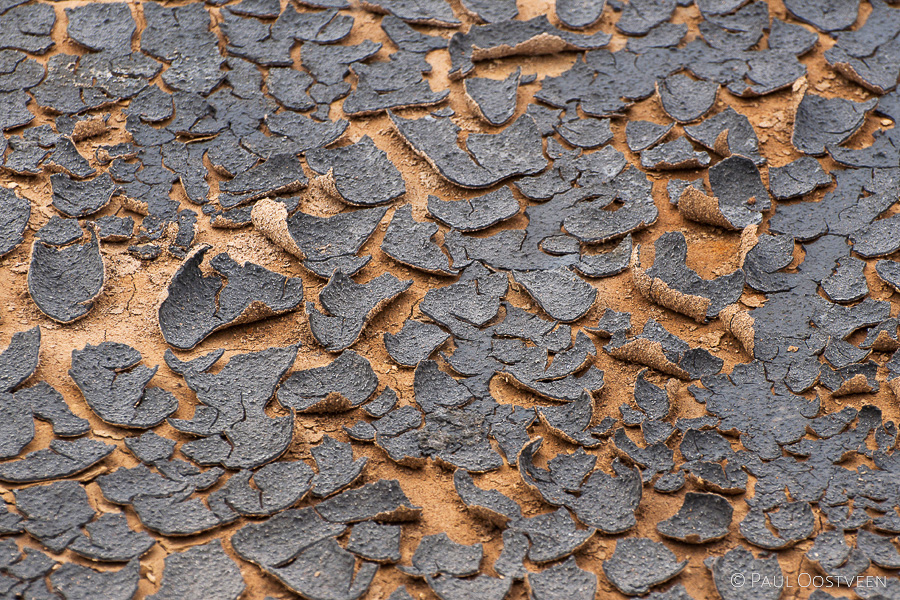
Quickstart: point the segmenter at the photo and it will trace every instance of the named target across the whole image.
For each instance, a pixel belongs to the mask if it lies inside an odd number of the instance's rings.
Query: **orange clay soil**
[[[0,347],[6,347],[13,333],[42,326],[41,363],[31,381],[46,380],[64,395],[73,413],[90,421],[93,436],[121,449],[77,479],[86,483],[118,467],[138,464],[121,441],[136,432],[107,425],[92,413],[67,373],[72,350],[107,340],[125,342],[140,351],[146,365],[162,365],[152,383],[176,394],[181,405],[173,417],[189,418],[197,401],[182,379],[163,364],[165,345],[155,320],[159,300],[180,261],[164,252],[156,262],[142,262],[125,252],[127,244],[101,244],[108,281],[91,314],[72,325],[59,325],[42,315],[27,294],[26,277],[33,235],[53,214],[49,173],[33,177],[0,174],[0,185],[15,188],[34,205],[25,242],[0,261]],[[388,358],[382,340],[382,332],[397,332],[407,318],[421,318],[417,305],[429,289],[449,284],[452,279],[424,274],[393,262],[378,249],[394,208],[409,201],[415,219],[424,220],[428,193],[452,200],[483,194],[449,185],[399,138],[386,114],[353,119],[338,146],[369,135],[404,175],[407,194],[391,205],[387,216],[360,252],[374,257],[355,279],[362,283],[388,271],[415,284],[369,322],[353,349],[371,362],[383,386],[394,387],[402,405],[413,403],[412,369],[398,367]],[[451,472],[430,461],[421,469],[399,467],[374,445],[353,443],[355,455],[369,457],[363,481],[396,477],[413,503],[424,507],[421,520],[403,525],[402,562],[408,563],[420,537],[445,531],[456,542],[484,544],[486,573],[501,550],[500,530],[468,513],[454,491]],[[817,49],[801,58],[809,74],[793,88],[760,98],[742,99],[720,90],[714,113],[729,105],[749,118],[760,138],[760,147],[770,166],[781,166],[801,156],[791,147],[792,113],[806,83],[817,94],[863,100],[872,94],[831,71],[821,55],[834,41],[820,33]],[[725,361],[724,373],[750,358],[717,318],[706,326],[647,301],[635,288],[628,270],[611,278],[589,280],[599,293],[593,307],[575,326],[593,325],[606,308],[632,312],[635,327],[652,317],[692,345],[704,347]],[[707,278],[731,272],[738,266],[741,234],[687,221],[669,203],[665,187],[669,174],[649,173],[660,215],[657,224],[634,235],[635,243],[650,244],[665,231],[683,231],[689,244],[688,265]],[[191,351],[177,354],[185,360],[224,347],[226,359],[233,354],[303,342],[293,370],[325,365],[334,358],[314,342],[303,310],[215,333]],[[250,228],[235,230],[212,229],[201,214],[195,244],[207,243],[240,261],[249,260],[286,275],[303,277],[306,301],[314,301],[325,282],[302,268],[297,260]],[[244,520],[188,539],[153,535],[159,542],[143,559],[139,598],[157,591],[167,553],[221,538],[227,551],[237,560],[247,584],[244,598],[294,598],[292,593],[252,564],[236,559],[227,540],[248,521]],[[733,548],[741,539],[737,529],[748,508],[737,499],[731,531],[725,539],[701,546],[665,541],[678,557],[690,562],[678,579],[696,599],[717,597],[703,560]],[[523,56],[477,63],[472,76],[502,78],[521,65],[524,75],[536,73],[539,81],[521,87],[516,116],[522,115],[544,76],[557,75],[572,66],[575,52],[554,56]],[[603,352],[599,347],[594,363],[605,372],[605,387],[595,398],[597,422],[605,416],[618,417],[618,406],[631,399],[634,382],[642,366],[617,361]],[[294,439],[284,458],[311,460],[310,447],[327,435],[349,442],[341,427],[353,425],[361,413],[353,411],[341,414],[296,416]],[[449,57],[445,50],[428,54],[434,72],[426,77],[434,90],[449,89],[454,122],[466,131],[500,131],[486,126],[466,102],[462,81],[448,81]],[[631,535],[660,540],[654,525],[675,513],[690,485],[677,494],[663,495],[646,486]],[[478,486],[495,488],[515,498],[529,516],[549,509],[521,480],[516,470],[508,466],[474,478]],[[411,578],[392,568],[381,568],[365,597],[380,600],[404,584],[415,598],[435,598],[424,581]],[[110,115],[108,132],[76,144],[96,168],[95,148],[128,140],[121,104],[91,112]],[[885,384],[877,394],[834,399],[820,386],[823,412],[837,412],[842,406],[875,403],[883,409],[885,419],[900,420],[896,402]],[[377,39],[385,45],[373,60],[384,60],[396,49],[379,27],[381,16],[353,8],[354,28],[345,44]],[[580,568],[601,574],[601,562],[612,554],[615,537],[596,533],[575,556]],[[54,50],[36,59],[44,64],[54,53],[82,54],[84,50],[66,37],[64,9],[85,3],[67,0],[52,3],[58,17],[53,30]],[[787,578],[814,568],[804,556],[813,540],[805,540],[777,555]],[[495,377],[490,388],[497,401],[531,407],[543,402]],[[311,191],[301,194],[301,211],[328,216],[347,209],[339,202]],[[688,383],[677,381],[673,418],[697,417],[705,411],[687,392]],[[630,107],[627,118],[668,122],[655,95]],[[540,457],[576,450],[536,423],[530,434],[546,438]],[[520,20],[546,13],[555,25],[552,0],[519,0]],[[870,145],[874,129],[891,124],[871,116],[848,145],[855,148]],[[624,145],[625,118],[612,119],[613,145],[635,165],[640,159]],[[615,32],[609,7],[598,25],[586,31],[613,33],[610,50],[622,49],[627,38]],[[865,271],[873,299],[889,299],[893,291],[876,277],[872,260]],[[36,420],[36,437],[23,453],[46,447],[52,436],[49,424]],[[614,454],[611,440],[588,452],[599,456],[597,467],[608,471]],[[507,299],[518,307],[541,311],[524,291],[511,286]],[[103,499],[95,482],[87,484],[88,495],[98,511],[120,511]],[[677,8],[673,21],[696,24],[700,19],[697,8]],[[523,213],[478,235],[490,235],[504,227],[521,228],[527,221]],[[598,598],[624,598],[600,575]],[[740,301],[750,308],[762,305],[766,297],[747,289]],[[191,439],[163,423],[155,432],[180,442]],[[97,216],[130,214],[116,198]],[[37,117],[31,126],[53,122],[55,116],[30,104]],[[56,559],[105,568],[67,551]],[[466,25],[474,23],[456,0],[449,0],[456,14]],[[140,31],[144,25],[141,2],[129,2]],[[772,17],[787,16],[780,0],[769,2]],[[171,193],[186,208],[193,208],[177,183]],[[402,110],[403,117],[424,117],[433,108]],[[416,27],[431,34],[449,37],[455,29]],[[509,598],[519,600],[527,595],[522,584],[514,586]],[[144,530],[132,510],[124,510],[133,529]],[[338,102],[332,105],[331,119],[344,118]],[[654,372],[649,379],[661,386],[669,379]],[[810,590],[798,590],[784,598],[806,598]],[[697,178],[703,171],[674,173],[677,177]],[[35,539],[23,534],[19,542],[37,547]],[[295,68],[300,66],[300,47],[292,50]],[[12,502],[11,488],[0,488],[2,496]],[[883,365],[888,355],[874,354],[875,361]],[[206,7],[220,23],[219,8]],[[837,165],[826,158],[822,164],[829,170]],[[830,187],[812,194],[819,200]],[[514,191],[523,207],[530,203]],[[867,573],[890,574],[874,567]],[[165,87],[158,75],[153,82]]]

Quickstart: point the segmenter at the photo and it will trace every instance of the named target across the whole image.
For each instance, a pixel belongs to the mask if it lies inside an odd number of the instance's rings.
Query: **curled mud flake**
[[[320,148],[306,153],[306,159],[311,169],[328,180],[328,188],[334,190],[340,200],[355,206],[371,206],[390,202],[405,194],[406,189],[403,177],[384,152],[367,135],[352,145],[332,149]]]
[[[685,127],[685,133],[691,139],[717,154],[726,158],[735,154],[750,158],[757,166],[765,164],[765,158],[760,155],[758,138],[754,129],[747,117],[728,106],[724,111],[706,119],[699,124]]]
[[[352,527],[347,547],[349,551],[366,560],[382,563],[395,563],[400,561],[401,526],[375,523],[370,521],[364,521]]]
[[[457,33],[452,37],[449,45],[451,68],[449,75],[452,80],[460,79],[468,75],[475,67],[474,62],[519,55],[536,55],[551,54],[568,50],[591,50],[605,47],[612,37],[604,31],[589,35],[570,32],[558,29],[551,24],[545,15],[541,15],[527,21],[513,20],[506,20],[488,24],[472,26],[466,33]]]
[[[312,480],[313,487],[312,492],[315,497],[323,498],[334,494],[352,484],[362,476],[368,459],[363,457],[354,461],[351,444],[338,442],[330,436],[325,436],[321,444],[312,448],[311,452],[316,462],[318,472]]]
[[[247,516],[269,516],[292,506],[304,498],[312,486],[313,470],[303,461],[278,461],[266,465],[255,471],[244,470],[232,476],[226,484],[224,497],[229,506],[242,515]]]
[[[400,331],[396,335],[385,331],[384,338],[384,344],[392,360],[403,366],[414,367],[420,362],[431,357],[435,350],[439,347],[451,336],[435,325],[414,320],[407,320]]]
[[[741,269],[712,280],[704,280],[686,266],[687,246],[684,235],[678,232],[668,232],[655,241],[655,255],[653,265],[646,268],[641,264],[641,247],[635,248],[632,260],[632,275],[637,289],[647,298],[675,311],[686,315],[700,322],[707,322],[715,317],[727,306],[736,302],[742,294],[745,276]]]
[[[477,574],[484,554],[481,544],[469,545],[457,544],[444,533],[422,537],[411,560],[411,566],[401,566],[397,568],[412,577],[427,577],[442,574],[457,576],[467,576]]]
[[[391,522],[400,522],[418,519],[422,509],[412,504],[396,480],[386,480],[382,479],[359,488],[348,490],[320,502],[316,507],[316,511],[324,518],[333,523],[353,523],[366,520],[379,520]]]
[[[166,295],[158,310],[158,319],[161,332],[168,343],[178,349],[191,349],[215,331],[231,326],[250,322],[299,309],[303,300],[302,279],[283,276],[250,262],[238,263],[226,253],[217,254],[210,262],[214,274],[204,275],[199,267],[211,246],[203,245],[191,252],[176,272],[168,286]]]
[[[333,412],[344,411],[360,406],[372,397],[378,385],[378,379],[368,360],[351,350],[347,350],[326,366],[309,369],[292,373],[278,390],[277,396],[280,403],[299,412]]]

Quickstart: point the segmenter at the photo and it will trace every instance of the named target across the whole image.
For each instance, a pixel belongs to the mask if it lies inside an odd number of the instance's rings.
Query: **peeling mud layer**
[[[119,2],[0,0],[0,598],[207,600],[583,600],[636,597],[652,600],[900,599],[900,133],[900,4],[886,0],[210,0]],[[844,585],[815,590],[814,582],[827,576]]]

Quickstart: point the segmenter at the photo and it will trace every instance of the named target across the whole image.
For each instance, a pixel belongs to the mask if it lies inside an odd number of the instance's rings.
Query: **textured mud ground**
[[[385,598],[570,599],[648,595],[652,598],[900,598],[900,462],[894,456],[897,441],[898,337],[900,141],[895,141],[900,8],[878,1],[633,0],[629,1],[387,0],[348,6],[343,0],[142,3],[0,2],[0,179],[0,479],[8,513],[0,518],[0,596],[12,598]],[[846,584],[813,592],[807,577],[827,575]],[[735,574],[768,578],[755,587],[731,585]]]

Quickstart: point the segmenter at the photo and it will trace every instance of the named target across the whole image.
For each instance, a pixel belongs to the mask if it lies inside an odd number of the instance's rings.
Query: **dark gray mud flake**
[[[421,508],[413,505],[401,488],[398,480],[386,480],[382,479],[359,488],[348,490],[322,501],[317,505],[316,510],[323,518],[334,523],[353,523],[366,520],[399,521],[417,520],[421,512]]]
[[[384,332],[384,343],[389,355],[394,361],[403,366],[414,367],[423,360],[430,358],[434,351],[451,336],[437,326],[432,324],[410,319],[405,322],[401,330],[396,334]]]
[[[486,490],[476,486],[470,474],[464,469],[457,469],[454,473],[454,486],[457,493],[470,512],[498,526],[503,526],[507,523],[522,518],[521,509],[515,501],[496,490]]]
[[[657,524],[657,531],[663,536],[685,542],[697,544],[703,544],[723,538],[728,534],[732,519],[733,509],[730,503],[720,496],[713,494],[688,492],[682,504],[677,513],[668,519]]]
[[[703,151],[696,151],[690,142],[682,135],[671,141],[659,144],[643,151],[641,155],[641,166],[646,169],[657,170],[674,170],[705,167],[710,164],[710,158],[708,153]]]
[[[192,547],[187,550],[170,554],[165,559],[165,566],[159,590],[156,594],[149,596],[147,600],[205,600],[211,598],[226,600],[237,600],[242,594],[246,587],[238,565],[225,553],[220,540],[216,539],[206,544]]]
[[[528,585],[535,600],[592,600],[596,597],[597,583],[597,575],[579,568],[574,557],[570,557],[566,560],[538,573],[528,572],[527,577]]]
[[[325,436],[320,444],[311,448],[311,452],[316,462],[318,472],[312,480],[313,488],[312,492],[315,497],[323,498],[334,494],[352,484],[363,475],[363,471],[368,461],[365,456],[354,461],[351,444],[338,442],[330,436]]]
[[[783,595],[785,579],[776,555],[763,554],[759,559],[741,545],[720,556],[713,556],[706,559],[703,564],[711,571],[716,590],[723,600],[776,600]],[[754,589],[742,583],[755,576],[759,582],[764,579],[772,584],[764,588]]]
[[[268,196],[298,191],[307,185],[308,180],[297,157],[291,154],[275,154],[265,161],[227,181],[221,182],[219,186],[220,191],[219,202],[223,208],[231,208]]]
[[[5,189],[0,189],[0,258],[13,250],[24,241],[23,234],[31,215],[31,204],[28,199],[19,197],[13,190]]]
[[[68,217],[84,217],[97,212],[108,204],[117,187],[107,173],[86,181],[76,181],[63,174],[53,174],[50,179],[53,191],[52,206]]]
[[[729,107],[724,111],[706,119],[699,124],[685,127],[685,132],[688,137],[725,158],[735,154],[749,158],[758,166],[765,163],[765,159],[759,154],[759,142],[754,129],[746,116]]]
[[[813,94],[806,93],[800,103],[795,114],[792,142],[795,148],[803,153],[818,156],[824,155],[828,146],[841,144],[852,136],[864,123],[866,115],[876,107],[877,99],[861,102],[856,102],[842,98],[827,98]]]
[[[626,538],[617,540],[614,552],[611,557],[602,563],[604,574],[619,591],[628,595],[637,595],[646,593],[650,587],[666,582],[680,573],[687,564],[687,560],[678,562],[674,553],[661,543],[644,538]]]
[[[449,41],[445,38],[421,33],[402,20],[392,15],[385,15],[381,21],[381,26],[387,36],[400,50],[417,53],[426,54],[432,50],[443,49],[447,47]],[[492,7],[496,2],[489,1]]]
[[[468,188],[487,188],[512,176],[537,174],[547,166],[547,160],[542,153],[542,140],[534,120],[526,115],[520,117],[498,134],[473,133],[467,137],[467,152],[458,146],[457,139],[460,129],[448,118],[427,117],[419,119],[404,119],[391,113],[391,119],[401,136],[415,152],[425,158],[440,175],[452,183]]]
[[[69,373],[78,386],[89,406],[105,422],[119,426],[143,429],[156,426],[177,409],[178,401],[172,394],[159,388],[147,386],[159,367],[150,368],[139,364],[142,359],[139,352],[126,344],[111,342],[103,342],[96,346],[88,344],[83,350],[73,350],[71,366]]]
[[[326,366],[313,368],[292,373],[280,388],[277,395],[280,403],[299,412],[338,412],[357,407],[369,400],[375,392],[378,385],[378,379],[368,360],[351,350],[347,350]]]
[[[483,556],[483,550],[481,544],[476,544],[471,546],[455,543],[445,532],[440,534],[424,536],[419,543],[411,561],[411,566],[401,566],[397,568],[408,575],[416,577],[425,577],[443,574],[458,576],[474,575],[478,572]]]
[[[25,530],[54,552],[60,552],[74,539],[79,535],[79,528],[93,519],[96,511],[89,504],[87,494],[82,485],[74,481],[60,481],[47,484],[15,490],[16,508],[25,515]]]
[[[832,180],[831,175],[824,170],[815,158],[808,156],[804,156],[782,167],[769,167],[769,189],[773,196],[780,200],[795,198],[809,193],[820,187],[830,184]]]
[[[519,68],[504,79],[500,80],[485,78],[468,78],[464,80],[464,87],[467,99],[475,106],[483,119],[493,126],[502,126],[511,120],[515,114],[518,89],[522,70]]]
[[[100,571],[75,563],[65,563],[52,573],[49,578],[52,588],[60,593],[67,600],[87,600],[91,598],[103,598],[107,600],[131,600],[136,594],[141,577],[140,562],[136,559],[132,559],[127,565],[117,571]]]
[[[36,240],[32,247],[32,255],[28,273],[28,287],[30,296],[43,314],[60,323],[71,323],[87,315],[93,307],[95,301],[102,291],[105,277],[105,271],[96,234],[91,228],[89,240],[82,244],[74,244],[61,248],[57,248]]]
[[[62,395],[46,382],[41,382],[33,386],[21,389],[15,392],[16,401],[30,406],[34,417],[51,423],[55,435],[62,437],[70,437],[82,435],[90,430],[89,422],[73,414]]]
[[[215,273],[204,276],[199,267],[210,245],[203,245],[190,253],[174,275],[167,289],[167,294],[158,311],[159,326],[168,344],[180,349],[191,349],[215,331],[237,324],[250,322],[298,309],[303,301],[302,280],[281,275],[250,262],[238,263],[226,253],[217,254],[209,263]]]
[[[632,262],[632,272],[637,289],[647,298],[677,312],[684,314],[700,322],[707,322],[715,317],[727,306],[736,302],[740,298],[744,283],[744,272],[739,269],[731,273],[712,280],[702,279],[692,270],[686,266],[687,244],[684,235],[679,232],[667,232],[656,240],[654,261],[652,267],[646,268],[640,263],[640,245],[637,249],[635,257]]]
[[[364,521],[352,527],[347,549],[364,559],[380,563],[397,563],[400,559],[401,526],[375,523],[371,521]]]
[[[67,477],[85,471],[101,461],[114,451],[116,447],[96,440],[80,439],[74,441],[58,440],[51,441],[49,449],[38,450],[30,453],[21,459],[0,464],[0,481],[12,483],[32,483]]]
[[[564,267],[559,267],[551,270],[531,271],[514,271],[514,277],[516,282],[523,286],[541,307],[551,318],[564,322],[570,322],[578,320],[588,312],[595,301],[597,292],[594,288],[572,272]]]
[[[233,475],[228,481],[225,487],[225,500],[232,509],[245,516],[268,516],[292,506],[301,500],[312,487],[311,483],[314,473],[306,463],[299,461],[279,461],[267,464],[256,471],[245,470]]]
[[[615,459],[612,465],[615,477],[600,470],[592,472],[581,488],[581,494],[572,505],[572,509],[579,521],[604,533],[615,534],[627,531],[636,524],[635,512],[639,506],[642,495],[641,473],[636,468],[632,469]]]
[[[402,175],[385,153],[366,135],[354,144],[333,149],[319,148],[306,153],[306,159],[311,169],[320,174],[337,193],[339,198],[350,205],[359,206],[371,206],[390,202],[405,194],[406,188]]]
[[[132,238],[134,234],[134,220],[131,216],[125,217],[120,217],[111,215],[101,217],[95,221],[96,228],[101,241],[108,242],[123,242]]]
[[[467,33],[455,33],[449,44],[451,62],[450,78],[454,80],[463,78],[474,69],[474,61],[526,54],[531,55],[550,54],[566,50],[592,50],[604,47],[612,37],[604,31],[589,35],[570,32],[558,29],[551,24],[544,14],[527,21],[507,20],[489,24],[472,26]]]
[[[772,19],[771,28],[768,40],[768,48],[774,50],[782,50],[800,56],[810,51],[816,44],[819,38],[816,34],[797,24],[786,22],[776,17]]]
[[[96,520],[85,525],[86,534],[75,538],[69,545],[69,549],[90,560],[104,562],[125,562],[139,557],[146,553],[156,542],[151,536],[144,532],[136,532],[129,527],[125,515],[121,513],[107,513],[102,515]]]
[[[859,0],[785,0],[785,6],[790,13],[799,20],[812,25],[823,32],[832,32],[845,29],[853,25],[857,18],[860,4]]]
[[[675,124],[662,125],[648,121],[630,120],[626,124],[626,142],[629,148],[632,152],[639,153],[653,146],[663,139],[672,129]]]
[[[670,19],[676,7],[676,0],[636,0],[625,5],[615,27],[626,35],[637,36],[646,34],[654,27]]]
[[[319,301],[328,314],[321,313],[312,302],[307,303],[307,313],[314,339],[330,352],[339,352],[353,345],[359,337],[367,321],[385,305],[412,285],[412,281],[402,281],[387,273],[364,284],[358,284],[341,272],[337,270],[319,294]]]
[[[600,19],[606,4],[605,0],[556,0],[555,6],[555,10],[557,17],[563,25],[569,28],[576,29],[585,29],[595,24]]]
[[[412,215],[412,207],[409,203],[396,209],[384,236],[381,246],[383,252],[398,262],[429,273],[444,275],[451,275],[456,274],[456,270],[451,269],[449,259],[433,238],[439,229],[437,224],[430,222],[420,222],[415,220]]]
[[[76,218],[62,218],[57,215],[53,215],[47,223],[37,231],[35,237],[47,244],[58,247],[64,247],[83,238],[84,232]]]
[[[459,231],[468,232],[481,230],[508,219],[518,214],[520,208],[519,204],[508,187],[503,187],[498,190],[471,199],[449,200],[443,200],[435,196],[428,196],[428,213],[442,223]]]
[[[705,115],[714,105],[719,85],[714,82],[693,80],[682,74],[676,74],[661,80],[657,83],[657,90],[664,110],[672,118],[680,123],[686,123],[694,121]]]
[[[631,337],[615,336],[604,348],[610,355],[621,360],[636,362],[683,379],[696,379],[705,375],[713,375],[722,369],[723,361],[701,348],[692,348],[685,342],[667,330],[653,319],[649,319],[641,333]]]

